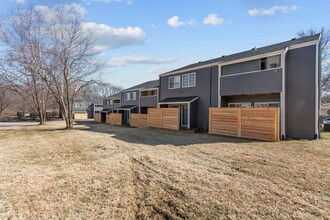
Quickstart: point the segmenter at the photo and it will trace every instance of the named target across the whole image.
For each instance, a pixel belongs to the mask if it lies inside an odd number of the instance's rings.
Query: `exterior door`
[[[180,126],[183,127],[187,127],[188,123],[188,104],[181,104],[180,107]]]
[[[130,117],[129,119],[130,115],[130,111],[126,110],[124,112],[124,123],[125,123],[129,124],[130,122]]]

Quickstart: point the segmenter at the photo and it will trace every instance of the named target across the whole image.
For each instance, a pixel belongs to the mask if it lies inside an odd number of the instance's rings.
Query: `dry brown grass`
[[[55,122],[43,127],[34,126],[11,128],[0,128],[0,219],[182,219],[313,219],[328,219],[330,214],[330,135],[324,135],[325,139],[314,141],[286,141],[278,143],[257,142],[202,134],[195,134],[184,131],[176,132],[148,129],[134,129],[89,123],[75,126],[77,129],[69,131],[62,130],[64,124]]]

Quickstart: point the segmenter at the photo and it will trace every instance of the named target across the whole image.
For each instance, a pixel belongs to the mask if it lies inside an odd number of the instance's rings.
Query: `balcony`
[[[157,96],[141,96],[140,103],[140,107],[157,107]]]
[[[225,76],[220,77],[220,96],[240,95],[274,93],[280,93],[282,90],[282,71],[281,67],[276,69],[273,69],[254,72],[236,74]]]

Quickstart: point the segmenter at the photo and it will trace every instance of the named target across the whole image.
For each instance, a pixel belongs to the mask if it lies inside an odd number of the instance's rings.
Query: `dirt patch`
[[[138,129],[97,124],[91,122],[78,124],[75,130],[69,131],[63,130],[64,125],[60,122],[53,122],[46,126],[29,126],[0,129],[0,219],[10,218],[15,219],[189,219],[286,219],[290,218],[305,219],[327,219],[330,215],[330,141],[325,134],[323,139],[316,141],[285,141],[278,143],[272,143],[243,140],[203,134],[196,134],[183,131],[175,132],[144,128]]]

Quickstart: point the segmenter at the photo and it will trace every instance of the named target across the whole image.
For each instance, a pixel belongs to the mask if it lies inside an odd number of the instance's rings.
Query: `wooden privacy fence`
[[[111,113],[107,115],[106,118],[106,123],[110,124],[111,125],[122,125],[122,114],[120,113]]]
[[[94,122],[96,122],[100,123],[101,121],[101,113],[95,113],[94,116]]]
[[[173,130],[179,130],[179,109],[177,108],[149,108],[148,111],[148,126],[151,127],[168,129]]]
[[[256,139],[268,141],[279,141],[279,108],[209,108],[209,134],[216,134],[228,136],[247,138],[252,139]]]
[[[75,120],[84,120],[88,119],[88,116],[86,112],[77,112],[73,114],[74,121]]]
[[[148,114],[141,114],[131,113],[130,116],[130,126],[133,127],[147,127],[148,125]]]

